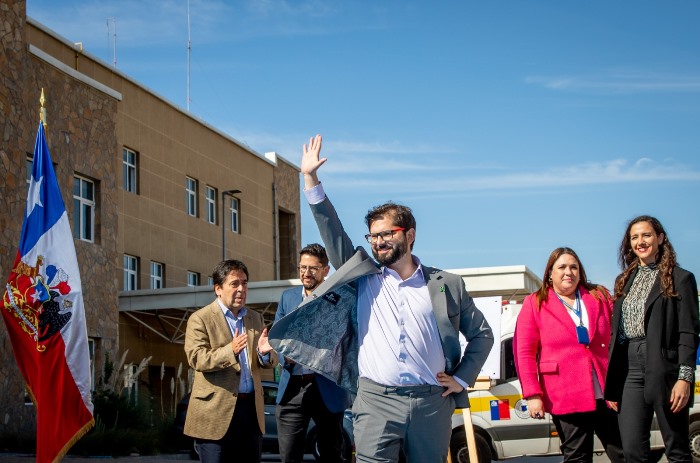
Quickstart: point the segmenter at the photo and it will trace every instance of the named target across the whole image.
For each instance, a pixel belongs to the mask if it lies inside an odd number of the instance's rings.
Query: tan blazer
[[[190,367],[195,370],[193,387],[188,408],[184,430],[185,434],[199,439],[220,440],[227,430],[233,416],[240,377],[240,365],[233,352],[231,345],[233,338],[220,306],[216,300],[207,306],[193,313],[188,319],[184,348]],[[263,393],[260,376],[260,368],[273,368],[278,362],[276,351],[270,351],[269,363],[263,364],[257,354],[257,343],[263,328],[263,323],[260,314],[249,308],[244,318],[244,325],[248,335],[247,352],[255,390],[255,401],[258,423],[261,433],[265,433]]]

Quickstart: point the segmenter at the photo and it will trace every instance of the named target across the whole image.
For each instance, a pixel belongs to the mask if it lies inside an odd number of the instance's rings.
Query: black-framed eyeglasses
[[[297,267],[297,268],[301,274],[303,274],[307,273],[307,270],[311,275],[315,275],[323,268],[320,266],[309,266],[301,265]]]
[[[381,237],[383,241],[387,241],[393,238],[394,234],[398,231],[403,231],[407,229],[399,227],[392,229],[383,231],[376,233],[369,233],[365,235],[365,239],[366,239],[368,243],[372,244],[376,243],[379,237]]]

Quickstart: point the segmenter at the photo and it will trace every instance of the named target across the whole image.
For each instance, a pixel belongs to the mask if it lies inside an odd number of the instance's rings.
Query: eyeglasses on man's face
[[[395,232],[400,231],[404,231],[406,228],[398,227],[393,229],[383,231],[376,233],[369,233],[365,235],[365,238],[369,244],[375,244],[380,236],[384,242],[390,240],[394,237]]]
[[[308,271],[311,275],[315,275],[324,267],[320,266],[311,266],[301,265],[297,267],[297,268],[301,274],[306,274]]]

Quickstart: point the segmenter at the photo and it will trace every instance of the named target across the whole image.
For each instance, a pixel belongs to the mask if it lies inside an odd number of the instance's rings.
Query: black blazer
[[[684,364],[692,366],[696,365],[696,355],[700,330],[698,318],[698,296],[696,280],[692,273],[676,266],[673,271],[674,286],[679,296],[671,298],[662,295],[660,276],[654,283],[645,305],[644,327],[646,336],[647,362],[645,372],[644,398],[647,402],[667,403],[670,397],[671,391],[678,378],[679,365]],[[612,338],[610,344],[609,366],[605,386],[605,399],[620,402],[628,370],[627,355],[627,346],[618,343],[617,339],[624,296],[614,301],[612,324]],[[624,292],[628,292],[636,274],[628,280]],[[688,407],[692,406],[694,397],[692,383]]]

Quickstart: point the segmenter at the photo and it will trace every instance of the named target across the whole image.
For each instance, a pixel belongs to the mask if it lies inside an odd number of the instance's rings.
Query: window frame
[[[95,219],[96,199],[97,185],[95,181],[80,175],[74,173],[73,197],[73,238],[91,243],[95,243]],[[92,185],[92,199],[76,195],[76,180],[78,184],[79,195],[83,195],[83,185]],[[85,217],[84,210],[89,207],[89,229],[90,237],[84,236],[86,229]],[[76,231],[76,225],[79,225],[78,229]],[[77,220],[80,224],[75,224]]]
[[[28,153],[27,156],[25,163],[26,175],[26,182],[28,186],[31,182],[33,171],[33,155],[32,155]]]
[[[150,261],[150,289],[161,289],[165,288],[165,265],[162,263],[154,261]],[[159,274],[155,274],[154,270],[159,268]]]
[[[193,217],[197,217],[197,197],[198,183],[197,179],[186,175],[186,211],[189,216]]]
[[[240,200],[234,196],[230,196],[229,217],[229,231],[235,233],[240,234]]]
[[[200,274],[197,272],[187,271],[187,286],[190,287],[196,287],[200,285]]]
[[[138,269],[139,265],[138,261],[138,257],[124,253],[123,258],[123,291],[133,291],[138,289]],[[127,266],[127,261],[133,259],[133,269]],[[130,288],[131,285],[127,284],[133,280],[133,287]]]
[[[216,225],[217,221],[217,206],[216,202],[218,193],[216,188],[207,185],[205,194],[206,204],[206,217],[207,223]]]
[[[126,147],[123,147],[123,154],[122,158],[123,164],[123,187],[124,191],[135,194],[138,194],[138,154],[136,151]],[[131,162],[127,159],[128,155],[133,155],[133,162]]]

